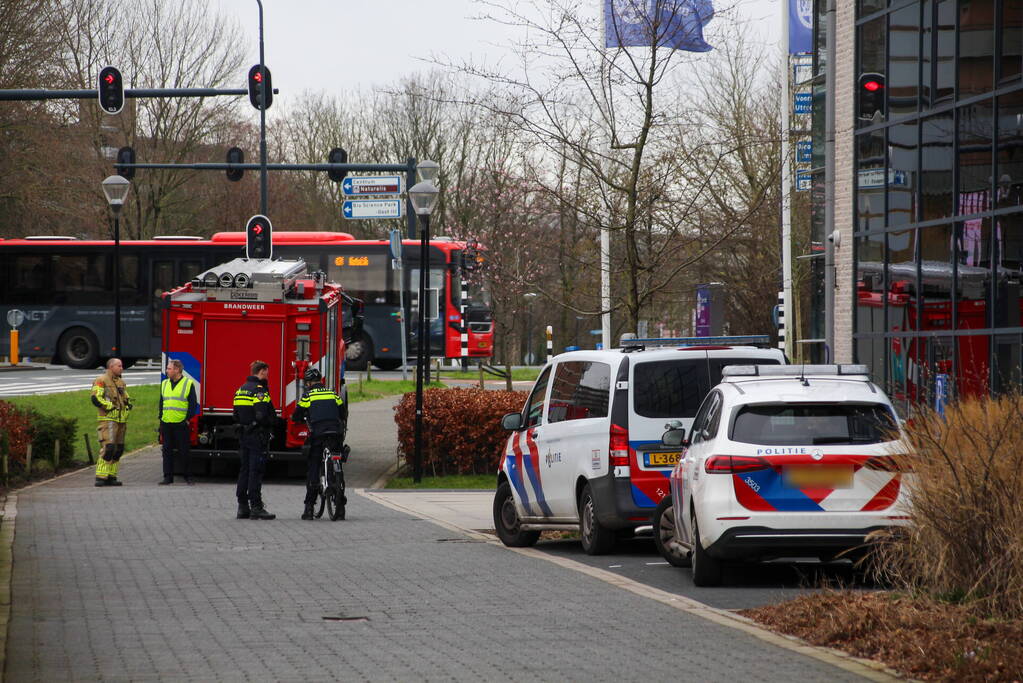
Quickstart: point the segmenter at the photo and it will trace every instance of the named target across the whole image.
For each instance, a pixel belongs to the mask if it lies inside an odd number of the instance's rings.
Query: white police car
[[[512,431],[502,457],[494,503],[495,528],[502,541],[509,546],[532,546],[543,529],[580,530],[584,550],[591,555],[610,551],[617,535],[650,525],[655,508],[668,491],[668,476],[682,449],[664,447],[660,441],[666,419],[689,426],[702,399],[720,379],[723,366],[738,364],[782,364],[786,359],[778,349],[755,348],[748,343],[767,343],[767,337],[719,337],[651,340],[625,339],[621,349],[601,351],[575,351],[556,356],[538,377],[521,412],[504,416],[502,426]]]
[[[660,553],[675,566],[691,565],[695,584],[702,587],[721,583],[723,561],[810,557],[825,560],[862,553],[867,535],[877,529],[908,524],[907,485],[910,474],[900,472],[896,455],[905,451],[895,414],[887,396],[871,382],[864,365],[792,366],[779,367],[736,366],[724,369],[722,382],[706,396],[687,436],[680,428],[669,429],[662,438],[666,445],[682,444],[686,451],[671,475],[671,494],[659,505],[655,518],[655,536]]]

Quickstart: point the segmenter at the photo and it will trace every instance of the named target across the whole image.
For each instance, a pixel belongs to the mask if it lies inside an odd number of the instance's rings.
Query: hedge
[[[459,474],[496,474],[500,458],[509,433],[500,426],[501,417],[507,413],[520,411],[527,397],[527,392],[492,391],[475,388],[436,388],[424,390],[423,437],[423,461],[424,473],[436,476]],[[405,394],[395,408],[395,419],[398,429],[399,452],[410,462],[414,452],[414,427],[416,394],[411,392]]]
[[[34,463],[47,462],[52,466],[55,440],[60,440],[60,466],[69,466],[73,464],[75,449],[75,438],[77,431],[77,422],[74,418],[46,415],[32,409],[21,409],[6,401],[0,401],[0,457],[5,453],[9,455],[11,466],[24,472],[28,443],[32,444]]]

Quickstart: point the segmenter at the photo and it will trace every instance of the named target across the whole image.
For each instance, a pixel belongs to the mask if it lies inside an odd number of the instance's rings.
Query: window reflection
[[[998,208],[1023,205],[1023,93],[1018,92],[998,97],[998,136],[997,159],[998,187],[997,204]]]
[[[999,68],[999,82],[1003,84],[1019,79],[1021,74],[1021,60],[1023,60],[1023,0],[1002,0],[1000,21],[1001,47],[1001,56]]]
[[[959,196],[958,213],[962,215],[974,214],[989,210],[991,206],[992,153],[993,135],[993,115],[991,99],[960,108],[958,125],[959,145]]]
[[[884,276],[884,256],[885,236],[884,232],[856,237],[857,273],[857,299],[858,303],[856,329],[857,333],[885,332],[884,315],[885,289]]]
[[[960,99],[991,91],[993,87],[994,65],[993,56],[994,36],[993,25],[995,0],[971,0],[959,3],[959,55],[958,70]]]
[[[887,181],[887,196],[888,226],[900,225],[915,222],[917,218],[916,208],[918,136],[918,124],[914,121],[890,127],[888,134],[889,171]]]
[[[858,229],[862,231],[876,229],[884,227],[885,154],[884,139],[884,130],[858,136],[859,149],[857,182],[858,196]]]
[[[950,101],[954,94],[955,80],[955,25],[956,11],[955,0],[942,0],[938,2],[935,23],[937,38],[935,63],[935,83],[934,104]]]
[[[953,119],[951,111],[923,119],[921,125],[922,170],[921,179],[921,200],[924,220],[931,220],[952,215],[953,191]]]
[[[920,43],[920,6],[914,3],[891,13],[889,20],[889,64],[887,72],[888,100],[888,115],[896,115],[916,112],[920,77],[919,71]]]
[[[917,329],[916,324],[917,318],[915,308],[916,295],[919,290],[917,281],[916,246],[916,230],[890,232],[887,236],[889,257],[888,274],[888,331],[896,332]]]

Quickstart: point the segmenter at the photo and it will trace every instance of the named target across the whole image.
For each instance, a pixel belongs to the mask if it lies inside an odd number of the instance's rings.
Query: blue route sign
[[[812,159],[812,142],[808,140],[797,141],[796,146],[796,159],[797,163],[811,163]]]
[[[388,176],[347,176],[342,183],[342,191],[345,196],[391,195],[401,194],[404,190],[404,179],[399,175],[392,175]]]
[[[796,93],[794,99],[794,113],[798,115],[807,114],[811,114],[812,110],[812,93],[806,92],[801,93]]]
[[[342,205],[342,213],[344,218],[353,220],[364,219],[376,219],[401,218],[404,214],[404,200],[400,199],[356,199],[352,200],[345,200]]]

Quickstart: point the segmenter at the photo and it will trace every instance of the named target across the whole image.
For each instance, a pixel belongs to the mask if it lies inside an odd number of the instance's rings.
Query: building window
[[[993,88],[994,76],[994,28],[993,24],[995,13],[994,0],[970,0],[959,4],[959,59],[958,63],[959,99],[990,92]]]
[[[953,146],[954,136],[953,117],[951,111],[922,119],[921,125],[922,170],[921,177],[921,199],[924,221],[952,216],[953,208]]]
[[[920,6],[916,2],[891,13],[889,21],[889,65],[887,70],[888,114],[891,117],[917,112],[920,80]]]
[[[971,215],[990,210],[992,206],[992,155],[994,128],[992,101],[988,99],[959,109],[958,116],[958,170],[959,182],[958,215]]]

